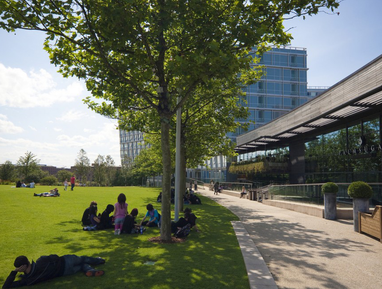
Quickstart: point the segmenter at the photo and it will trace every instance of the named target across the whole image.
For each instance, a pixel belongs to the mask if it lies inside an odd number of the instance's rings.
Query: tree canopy
[[[133,0],[129,1],[111,0],[94,1],[78,0],[57,1],[53,0],[5,0],[0,3],[0,27],[12,32],[17,28],[42,31],[46,33],[45,49],[49,52],[51,61],[65,77],[72,76],[85,80],[87,88],[93,96],[87,99],[88,106],[100,114],[117,117],[128,124],[129,128],[145,131],[150,119],[160,118],[161,144],[163,168],[163,186],[161,239],[169,240],[171,235],[170,228],[171,215],[170,196],[171,160],[169,143],[170,121],[176,110],[193,97],[196,90],[212,91],[226,79],[230,80],[238,77],[243,84],[256,78],[256,72],[250,68],[253,60],[248,51],[255,45],[259,54],[264,52],[270,44],[288,44],[292,36],[284,31],[283,22],[284,15],[298,16],[316,14],[322,6],[331,9],[337,8],[339,0],[272,0],[243,1],[233,0]]]

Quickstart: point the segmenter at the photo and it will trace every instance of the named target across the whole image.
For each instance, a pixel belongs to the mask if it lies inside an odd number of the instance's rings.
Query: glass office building
[[[244,88],[246,95],[246,104],[250,112],[249,120],[255,122],[249,125],[249,130],[255,129],[283,115],[313,98],[326,89],[321,87],[312,89],[308,91],[307,82],[307,52],[305,48],[284,47],[286,48],[274,48],[263,55],[259,63],[252,66],[262,65],[264,74],[258,82]],[[187,177],[199,179],[206,182],[211,180],[218,181],[227,181],[227,162],[226,157],[220,156],[207,161],[205,166],[194,169],[187,170]],[[238,130],[234,133],[228,135],[235,142],[236,136],[249,131]],[[252,53],[257,52],[253,49]]]
[[[120,153],[121,161],[122,165],[127,165],[133,163],[136,157],[139,155],[140,151],[146,147],[143,137],[143,133],[138,131],[129,131],[119,130],[120,142]]]

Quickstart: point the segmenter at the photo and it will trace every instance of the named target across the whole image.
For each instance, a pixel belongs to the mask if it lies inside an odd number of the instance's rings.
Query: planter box
[[[378,239],[382,242],[382,206],[376,206],[373,212],[374,213],[366,213],[358,212],[359,232],[361,233],[365,233]]]

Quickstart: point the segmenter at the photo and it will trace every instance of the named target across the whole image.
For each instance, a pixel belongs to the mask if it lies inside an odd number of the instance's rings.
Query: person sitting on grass
[[[138,233],[139,231],[139,225],[136,225],[136,223],[135,219],[138,214],[138,210],[139,209],[135,208],[133,209],[132,209],[131,213],[127,215],[126,216],[124,220],[121,233],[130,234]]]
[[[57,188],[56,188],[54,189],[53,189],[48,192],[46,192],[38,194],[34,193],[34,196],[47,197],[59,197],[60,195]]]
[[[101,215],[100,219],[100,223],[97,226],[97,230],[99,230],[113,228],[113,216],[110,216],[110,214],[114,211],[114,207],[112,204],[108,204],[106,208]]]
[[[100,221],[100,217],[97,216],[97,207],[92,206],[91,208],[90,206],[90,219],[91,223],[90,225],[83,228],[84,231],[92,231],[97,230],[97,226],[99,225]]]
[[[15,269],[8,276],[2,288],[10,288],[33,285],[43,281],[62,276],[72,275],[80,271],[84,272],[86,276],[90,277],[95,276],[103,276],[105,271],[93,269],[90,265],[97,265],[104,264],[105,260],[101,258],[96,258],[84,256],[68,255],[64,255],[60,257],[57,255],[51,255],[47,256],[42,256],[35,261],[30,262],[26,256],[18,256],[14,262]],[[25,273],[21,276],[21,280],[15,281],[18,272]]]
[[[159,218],[159,214],[157,210],[153,208],[153,204],[149,204],[146,206],[147,212],[145,216],[142,220],[140,225],[143,226],[154,227],[158,226]],[[149,217],[149,220],[147,221],[144,220],[148,217]]]
[[[194,229],[198,232],[200,232],[200,231],[197,226],[196,224],[196,220],[197,218],[190,208],[185,208],[184,212],[186,216],[187,213],[188,215],[188,222],[191,226],[191,228],[196,228]]]
[[[90,209],[92,206],[97,207],[97,203],[96,201],[92,201],[89,206],[90,207],[86,208],[83,214],[81,222],[82,221],[82,226],[87,226],[91,225],[90,216]]]

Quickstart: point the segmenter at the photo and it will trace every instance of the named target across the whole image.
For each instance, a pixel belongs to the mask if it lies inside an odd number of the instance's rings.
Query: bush
[[[350,184],[350,185],[348,188],[348,195],[352,198],[371,198],[373,194],[373,190],[372,190],[371,186],[366,183],[362,181],[358,181]]]
[[[48,176],[46,177],[45,177],[40,180],[40,184],[43,185],[57,185],[58,181],[56,177],[52,176]]]
[[[334,184],[336,183],[330,182],[328,182],[323,185],[322,185],[321,189],[322,193],[335,193],[335,195],[338,191],[339,190],[338,185]]]

